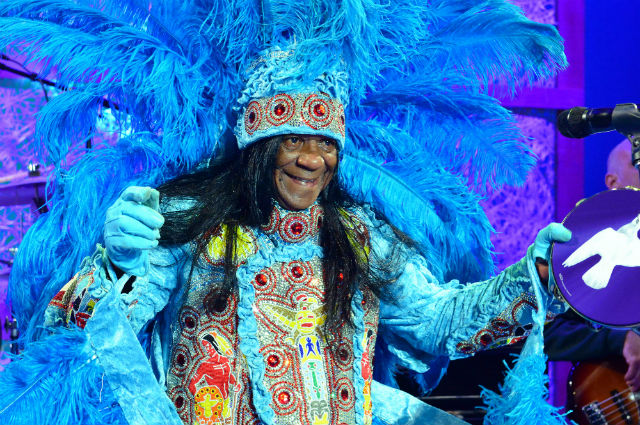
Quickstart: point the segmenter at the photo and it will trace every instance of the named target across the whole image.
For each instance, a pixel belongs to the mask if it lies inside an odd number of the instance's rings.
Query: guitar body
[[[567,407],[573,411],[568,417],[580,425],[601,425],[618,424],[623,425],[640,424],[640,414],[636,396],[628,387],[624,380],[624,375],[627,369],[627,365],[623,358],[598,362],[579,362],[573,368],[569,376],[568,385],[568,400]]]

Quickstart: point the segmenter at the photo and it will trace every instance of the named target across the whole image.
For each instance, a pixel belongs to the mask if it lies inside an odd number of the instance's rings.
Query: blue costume
[[[0,415],[8,423],[180,423],[247,420],[251,423],[395,423],[455,421],[390,387],[392,375],[373,379],[372,360],[375,346],[377,370],[393,375],[395,365],[404,365],[419,373],[431,372],[449,356],[455,358],[509,340],[522,323],[535,322],[524,355],[503,387],[503,397],[487,394],[491,423],[526,423],[526,413],[552,424],[559,420],[542,400],[545,391],[541,331],[549,302],[533,268],[534,253],[484,285],[462,285],[487,278],[493,270],[489,223],[478,202],[487,189],[522,181],[534,161],[508,111],[488,93],[490,88],[509,92],[552,74],[566,65],[560,38],[555,28],[529,21],[518,8],[503,0],[293,1],[116,1],[4,0],[0,5],[0,49],[9,46],[24,54],[26,64],[36,61],[66,89],[43,110],[37,130],[46,162],[58,164],[50,210],[28,231],[15,262],[9,287],[25,350],[0,376]],[[91,257],[97,243],[109,243],[102,233],[106,212],[127,186],[156,186],[211,163],[223,162],[257,140],[288,133],[329,137],[339,143],[338,185],[361,207],[343,211],[352,219],[355,248],[390,260],[389,246],[400,246],[393,291],[395,304],[360,291],[351,299],[354,329],[337,335],[323,335],[321,250],[312,224],[323,212],[312,208],[281,229],[241,227],[242,263],[237,266],[238,292],[212,317],[199,308],[198,284],[217,285],[224,227],[216,228],[188,288],[182,267],[192,258],[191,246],[156,248],[136,259],[120,279],[101,248]],[[66,161],[91,135],[97,117],[108,109],[120,126],[120,139]],[[389,224],[411,238],[411,248],[397,240]],[[136,276],[132,291],[126,290],[128,277]],[[42,327],[72,322],[76,327]]]
[[[149,273],[137,278],[132,292],[118,294],[129,275],[117,279],[101,248],[72,282],[55,299],[47,311],[48,325],[75,323],[87,331],[91,347],[87,356],[103,367],[105,380],[129,423],[209,423],[244,424],[259,420],[267,424],[362,424],[381,423],[390,424],[423,423],[425,413],[438,416],[440,423],[459,423],[453,418],[434,410],[408,395],[372,380],[372,363],[376,338],[383,339],[389,351],[398,357],[400,364],[417,372],[426,372],[431,361],[441,355],[456,358],[526,337],[536,304],[533,284],[543,296],[542,304],[557,313],[565,308],[542,290],[530,256],[486,282],[464,286],[455,281],[442,285],[433,277],[420,253],[403,245],[394,256],[403,260],[392,288],[394,299],[380,302],[371,293],[358,291],[352,302],[354,328],[343,327],[338,334],[324,335],[323,286],[318,224],[322,219],[322,209],[316,204],[306,211],[287,211],[275,205],[269,224],[259,229],[241,228],[237,274],[240,292],[211,314],[202,305],[215,282],[222,277],[224,232],[215,233],[189,282],[192,246],[157,248],[151,251]],[[389,258],[395,237],[390,227],[374,218],[371,212],[359,209],[351,215],[364,250],[374,250],[378,258]],[[142,392],[131,371],[157,379],[160,385]],[[144,334],[143,347],[151,359],[151,366],[139,348]],[[162,395],[161,386],[166,386],[168,399]],[[390,396],[399,403],[388,403]]]

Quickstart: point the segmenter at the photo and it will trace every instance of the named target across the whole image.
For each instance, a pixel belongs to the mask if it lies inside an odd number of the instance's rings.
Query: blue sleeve
[[[424,258],[412,250],[408,250],[408,257],[391,289],[394,298],[380,302],[380,332],[390,351],[403,365],[417,372],[426,372],[429,368],[429,363],[439,356],[447,356],[454,359],[471,355],[478,351],[519,341],[528,335],[537,303],[534,292],[540,293],[549,309],[549,318],[565,310],[565,306],[542,289],[530,251],[527,256],[498,275],[486,281],[463,285],[457,281],[439,283],[429,271]],[[389,245],[388,240],[377,241],[372,239],[372,245],[383,252]],[[533,285],[539,286],[537,292]]]

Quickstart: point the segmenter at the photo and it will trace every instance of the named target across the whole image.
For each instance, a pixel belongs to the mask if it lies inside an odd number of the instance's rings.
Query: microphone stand
[[[632,103],[618,104],[612,113],[612,123],[618,132],[628,138],[631,143],[632,149],[632,163],[638,171],[640,176],[640,111],[637,105]]]

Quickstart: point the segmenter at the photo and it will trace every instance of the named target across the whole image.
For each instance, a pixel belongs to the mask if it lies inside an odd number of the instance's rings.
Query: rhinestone
[[[344,279],[344,274],[341,272],[339,272],[337,277],[339,281],[343,281]]]
[[[362,299],[364,300],[361,300],[361,305],[364,306],[366,305],[366,300]]]
[[[347,401],[349,397],[349,395],[348,390],[343,388],[340,393],[342,400]]]
[[[295,278],[299,278],[302,277],[303,273],[302,267],[298,266],[294,266],[291,270],[292,273]]]
[[[249,113],[248,120],[249,118],[249,123],[252,124],[255,122],[256,116],[255,112],[253,111]]]
[[[284,405],[285,404],[287,404],[290,400],[290,395],[288,392],[284,391],[277,396],[279,402]]]
[[[348,358],[348,352],[346,349],[342,348],[341,348],[338,353],[339,357],[341,361],[346,361]]]
[[[194,318],[189,316],[187,317],[186,317],[184,321],[187,328],[191,329],[195,328],[196,324]]]
[[[480,340],[481,344],[486,346],[486,345],[490,344],[493,340],[492,336],[490,335],[491,334],[485,333],[480,336]]]
[[[274,112],[277,117],[282,116],[285,112],[285,107],[283,104],[279,104],[274,108]]]
[[[280,364],[280,360],[278,356],[271,354],[273,355],[269,355],[267,359],[267,362],[270,367],[276,367]]]
[[[324,105],[322,104],[316,104],[314,107],[314,113],[318,116],[324,116],[326,113],[326,109]]]
[[[291,230],[294,235],[299,235],[302,233],[303,229],[303,224],[299,222],[295,222],[290,226]]]
[[[267,278],[264,274],[261,273],[256,276],[255,280],[257,284],[257,285],[262,286],[266,285],[268,283],[268,279]]]
[[[179,353],[176,358],[176,361],[179,366],[184,366],[186,362],[186,359],[184,355],[185,354]]]
[[[181,409],[184,404],[184,399],[182,396],[178,396],[175,400],[175,404],[176,408]]]

